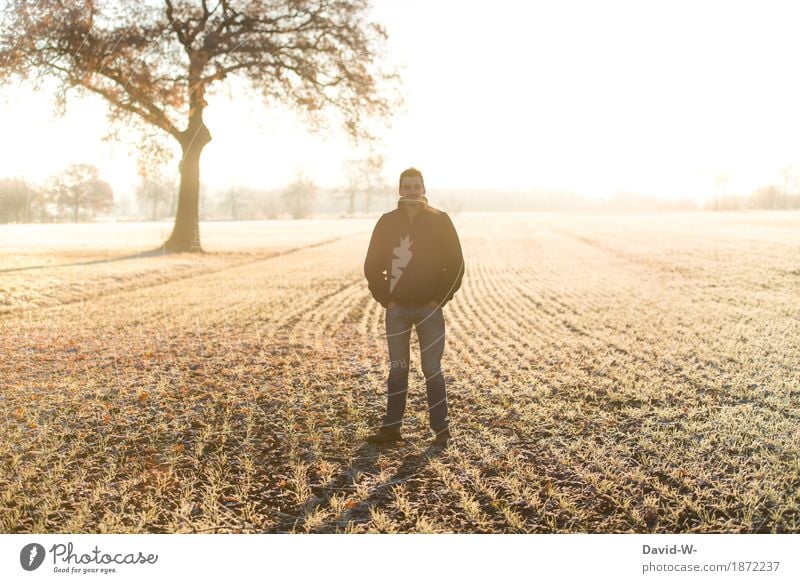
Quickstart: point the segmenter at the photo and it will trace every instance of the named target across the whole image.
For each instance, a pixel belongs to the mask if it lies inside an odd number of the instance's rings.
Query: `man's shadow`
[[[313,512],[330,507],[332,497],[342,491],[354,491],[359,474],[379,474],[377,463],[383,451],[395,451],[404,447],[402,443],[377,446],[369,443],[363,444],[355,454],[353,462],[337,476],[324,486],[310,487],[314,495],[306,507],[305,512],[288,526],[288,530],[302,530],[309,515]],[[351,508],[346,508],[338,518],[329,520],[313,529],[322,532],[329,532],[333,530],[346,528],[349,523],[361,523],[370,521],[370,506],[384,499],[392,486],[407,481],[417,475],[427,464],[429,460],[444,453],[445,449],[442,445],[431,444],[425,450],[405,456],[400,466],[388,480],[371,488],[367,497]]]

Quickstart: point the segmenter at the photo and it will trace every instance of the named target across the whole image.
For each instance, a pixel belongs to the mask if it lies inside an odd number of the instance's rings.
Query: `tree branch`
[[[165,131],[177,139],[180,139],[181,132],[173,125],[162,111],[152,104],[144,104],[147,109],[145,110],[139,108],[136,101],[131,100],[125,101],[121,99],[119,95],[108,89],[90,83],[88,77],[77,77],[72,70],[63,67],[52,62],[50,66],[64,74],[67,80],[74,86],[80,86],[103,97],[111,104],[130,113],[136,114],[149,123]]]

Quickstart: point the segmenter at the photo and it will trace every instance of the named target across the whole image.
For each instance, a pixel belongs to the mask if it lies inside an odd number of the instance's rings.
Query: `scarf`
[[[403,197],[401,196],[398,201],[398,209],[401,205],[406,204],[412,205],[417,204],[421,204],[423,209],[428,207],[428,199],[423,195],[418,199],[414,199]]]

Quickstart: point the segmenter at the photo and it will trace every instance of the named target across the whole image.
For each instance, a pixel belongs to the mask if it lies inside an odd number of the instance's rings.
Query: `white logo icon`
[[[393,255],[391,271],[390,289],[390,293],[392,292],[403,271],[401,270],[407,266],[412,256],[410,248],[412,244],[410,240],[410,234],[400,239],[400,244],[393,249]]]
[[[23,569],[27,571],[34,571],[42,564],[45,558],[45,550],[43,546],[37,543],[29,543],[23,547],[20,553],[20,563]]]

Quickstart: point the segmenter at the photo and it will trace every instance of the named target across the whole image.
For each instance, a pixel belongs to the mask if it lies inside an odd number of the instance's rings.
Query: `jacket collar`
[[[428,199],[423,195],[418,199],[409,199],[401,196],[398,200],[397,208],[402,208],[409,204],[420,204],[422,205],[420,210],[425,210],[428,206]]]

